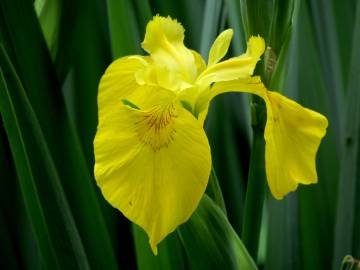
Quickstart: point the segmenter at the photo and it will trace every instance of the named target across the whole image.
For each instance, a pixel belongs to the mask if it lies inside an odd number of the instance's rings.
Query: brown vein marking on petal
[[[161,148],[166,147],[174,140],[174,136],[176,132],[174,125],[174,120],[177,116],[175,107],[171,104],[166,106],[156,106],[149,110],[143,113],[140,117],[139,121],[136,122],[138,136],[141,142],[147,145],[151,146],[154,152],[159,151]]]

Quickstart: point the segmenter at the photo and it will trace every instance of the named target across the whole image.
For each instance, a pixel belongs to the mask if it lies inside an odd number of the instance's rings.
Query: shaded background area
[[[144,53],[140,47],[147,22],[156,14],[174,17],[184,25],[187,46],[200,52],[205,59],[212,42],[221,31],[230,27],[236,31],[228,58],[246,51],[246,27],[243,23],[244,7],[251,4],[250,0],[149,1],[145,0],[79,0],[75,1],[65,0],[2,0],[0,6],[0,42],[9,58],[22,84],[32,109],[26,110],[26,102],[17,109],[16,114],[37,116],[19,120],[19,124],[33,174],[34,186],[38,188],[37,196],[31,196],[32,185],[25,186],[29,193],[24,195],[24,183],[19,175],[18,159],[14,155],[12,137],[2,123],[0,134],[0,269],[42,269],[44,259],[39,252],[38,233],[31,224],[34,217],[32,202],[38,201],[49,220],[49,233],[61,243],[59,260],[72,262],[66,243],[79,239],[88,259],[88,269],[195,269],[192,264],[197,254],[188,255],[187,248],[176,233],[169,236],[159,247],[160,256],[154,257],[150,252],[145,234],[138,228],[128,222],[119,212],[108,205],[102,197],[93,179],[93,143],[97,122],[97,88],[100,77],[112,60],[124,55]],[[318,185],[300,186],[298,190],[281,201],[274,200],[268,191],[264,205],[259,257],[255,259],[260,269],[339,269],[342,258],[348,254],[360,259],[360,200],[356,197],[360,192],[359,150],[360,110],[360,2],[355,0],[306,0],[296,1],[296,15],[291,26],[286,57],[282,55],[279,89],[274,89],[306,106],[327,116],[330,124],[327,134],[320,147],[317,159]],[[250,116],[251,98],[245,94],[230,94],[215,98],[206,123],[206,129],[212,149],[213,162],[225,201],[228,218],[234,230],[241,238],[252,135]],[[259,20],[265,25],[286,4],[282,0],[264,1],[257,0]],[[2,53],[1,68],[7,65]],[[43,158],[49,151],[51,157],[47,162]],[[36,131],[39,124],[44,140]],[[67,269],[78,269],[70,263]],[[59,216],[69,217],[63,220]]]

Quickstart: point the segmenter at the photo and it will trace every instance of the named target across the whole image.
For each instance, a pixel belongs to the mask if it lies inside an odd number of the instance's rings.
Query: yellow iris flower
[[[266,151],[266,170],[269,187],[275,198],[279,199],[297,187],[298,183],[308,184],[317,182],[315,158],[321,139],[326,133],[327,121],[325,117],[298,104],[275,92],[267,91],[258,77],[251,77],[256,65],[264,51],[265,43],[261,37],[250,37],[247,50],[243,55],[220,62],[227,52],[233,33],[231,29],[221,32],[210,49],[207,66],[198,53],[184,46],[184,30],[180,23],[170,18],[155,16],[148,24],[142,46],[149,56],[135,55],[121,58],[113,62],[108,68],[100,81],[98,97],[99,123],[94,143],[95,159],[95,175],[97,183],[107,201],[122,212],[126,217],[143,228],[149,236],[149,242],[153,252],[157,255],[157,244],[181,224],[188,220],[197,207],[207,185],[211,169],[211,151],[203,126],[209,104],[212,98],[219,94],[232,91],[252,93],[264,98],[267,108],[267,121],[265,129]]]

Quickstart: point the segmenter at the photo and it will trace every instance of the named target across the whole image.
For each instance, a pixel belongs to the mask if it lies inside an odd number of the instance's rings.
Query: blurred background
[[[339,269],[345,254],[360,259],[360,173],[359,141],[360,109],[360,1],[356,0],[152,0],[0,0],[0,11],[0,107],[1,117],[0,142],[0,269],[239,269],[239,264],[233,263],[243,256],[240,246],[245,215],[244,209],[252,144],[251,113],[251,98],[246,94],[228,94],[214,99],[206,124],[206,129],[212,150],[213,163],[224,199],[227,217],[213,218],[217,211],[199,213],[200,219],[191,221],[160,244],[158,257],[153,256],[148,245],[147,237],[141,229],[133,225],[103,199],[93,178],[93,141],[97,124],[97,89],[99,80],[106,68],[114,59],[131,54],[144,54],[140,46],[147,22],[156,14],[176,18],[185,27],[185,42],[188,47],[200,52],[205,59],[216,36],[226,28],[233,28],[235,33],[228,58],[246,51],[246,41],[249,36],[259,34],[264,37],[269,48],[257,70],[271,90],[279,91],[303,105],[324,114],[329,120],[328,132],[320,147],[317,158],[318,184],[300,187],[281,201],[274,200],[266,187],[261,216],[260,236],[257,253],[249,252],[259,269]],[[259,190],[264,185],[259,181]]]

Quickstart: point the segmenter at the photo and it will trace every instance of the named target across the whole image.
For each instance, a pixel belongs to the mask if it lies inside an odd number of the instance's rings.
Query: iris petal
[[[316,112],[303,107],[297,103],[285,97],[278,93],[267,90],[258,77],[254,77],[250,79],[216,83],[211,90],[211,99],[218,94],[229,92],[246,92],[258,95],[265,100],[267,111],[267,120],[264,135],[266,144],[265,149],[265,161],[268,184],[273,195],[277,199],[281,199],[290,192],[295,190],[299,183],[304,184],[317,183],[316,164],[316,154],[322,139],[325,136],[328,123],[327,118]]]
[[[180,23],[175,20],[173,20],[169,17],[154,16],[152,20],[147,24],[145,36],[142,46],[151,56],[152,59],[159,65],[165,66],[170,72],[178,73],[181,74],[183,80],[189,83],[193,81],[197,75],[197,71],[193,54],[184,44],[184,29]]]
[[[213,82],[227,81],[237,79],[250,77],[253,74],[256,64],[260,59],[260,57],[263,53],[265,48],[265,44],[264,40],[260,37],[251,37],[248,42],[247,52],[240,56],[231,58],[229,59],[210,66],[198,77],[196,83],[203,85],[209,85]]]
[[[150,238],[149,242],[154,253],[157,254],[157,244],[178,226],[186,221],[195,210],[205,190],[210,172],[211,164],[210,149],[206,135],[198,121],[187,111],[181,107],[174,104],[155,106],[146,110],[137,110],[124,105],[116,107],[108,118],[100,121],[94,143],[95,153],[95,174],[98,185],[107,201],[114,207],[118,209],[129,219],[143,228]]]
[[[317,183],[316,162],[316,154],[322,138],[324,137],[328,123],[326,118],[322,115],[316,112],[303,107],[297,103],[275,92],[268,91],[267,94],[267,122],[264,135],[266,143],[266,151],[265,155],[266,165],[266,170],[270,189],[273,195],[277,199],[281,199],[288,193],[295,190],[299,183],[304,184],[308,184]]]
[[[216,38],[210,50],[208,60],[208,65],[210,66],[220,61],[226,54],[230,45],[233,35],[233,31],[232,29],[228,29],[224,31]]]
[[[94,142],[95,162],[95,175],[97,183],[107,201],[132,221],[142,227],[149,234],[151,248],[156,254],[156,245],[179,225],[187,220],[196,208],[205,190],[210,172],[211,162],[210,148],[204,131],[201,125],[193,115],[178,105],[177,96],[173,91],[167,90],[155,85],[140,85],[136,76],[153,63],[149,57],[132,56],[118,59],[109,66],[102,78],[99,87],[98,99],[99,113],[99,124]]]
[[[197,74],[201,74],[206,68],[206,64],[204,60],[201,55],[197,52],[193,50],[191,50],[192,54],[193,54],[196,68],[197,72]]]

